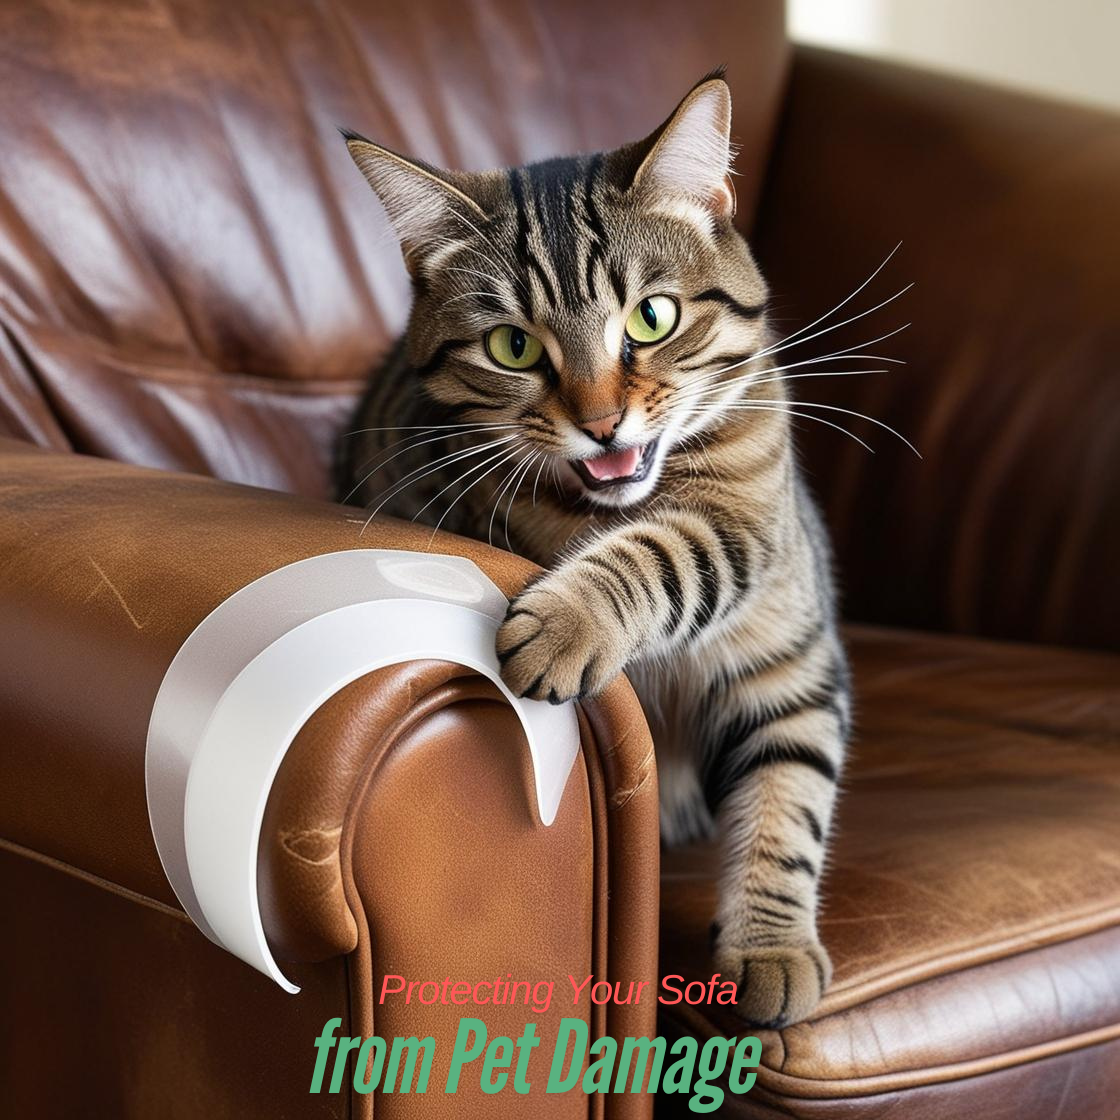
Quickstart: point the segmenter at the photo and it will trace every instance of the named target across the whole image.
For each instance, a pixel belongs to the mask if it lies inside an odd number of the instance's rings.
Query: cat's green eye
[[[495,328],[488,332],[485,342],[488,355],[499,365],[510,370],[528,370],[539,362],[543,352],[543,345],[536,337],[515,326],[504,325]]]
[[[631,341],[641,344],[647,344],[661,341],[671,333],[677,324],[679,313],[676,302],[668,296],[658,295],[644,298],[631,312],[626,322],[625,328],[626,334]]]

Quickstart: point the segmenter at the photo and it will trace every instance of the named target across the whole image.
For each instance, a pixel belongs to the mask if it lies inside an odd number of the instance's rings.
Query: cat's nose
[[[621,422],[623,417],[623,411],[617,411],[608,415],[591,420],[580,420],[579,427],[594,440],[604,445],[609,444]]]

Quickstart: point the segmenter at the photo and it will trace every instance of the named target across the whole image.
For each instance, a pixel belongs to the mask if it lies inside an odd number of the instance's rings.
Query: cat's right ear
[[[633,148],[642,157],[630,189],[644,190],[656,198],[676,198],[689,200],[709,214],[722,218],[734,217],[735,195],[731,178],[734,149],[731,140],[731,98],[729,88],[720,68],[694,86],[660,128]]]
[[[379,198],[398,236],[406,262],[409,266],[449,236],[462,235],[464,226],[488,220],[485,212],[453,179],[458,177],[417,160],[408,159],[349,130],[340,129],[353,160]]]

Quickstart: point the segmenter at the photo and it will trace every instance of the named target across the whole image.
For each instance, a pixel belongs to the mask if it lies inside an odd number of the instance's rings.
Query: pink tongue
[[[640,463],[643,449],[638,446],[626,450],[608,454],[597,458],[583,460],[583,465],[591,476],[598,481],[607,481],[627,477],[635,473]]]

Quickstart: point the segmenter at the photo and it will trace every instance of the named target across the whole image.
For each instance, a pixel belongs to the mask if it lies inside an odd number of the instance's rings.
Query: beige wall
[[[797,39],[945,70],[1047,94],[1120,108],[1120,0],[788,0],[790,31]]]

